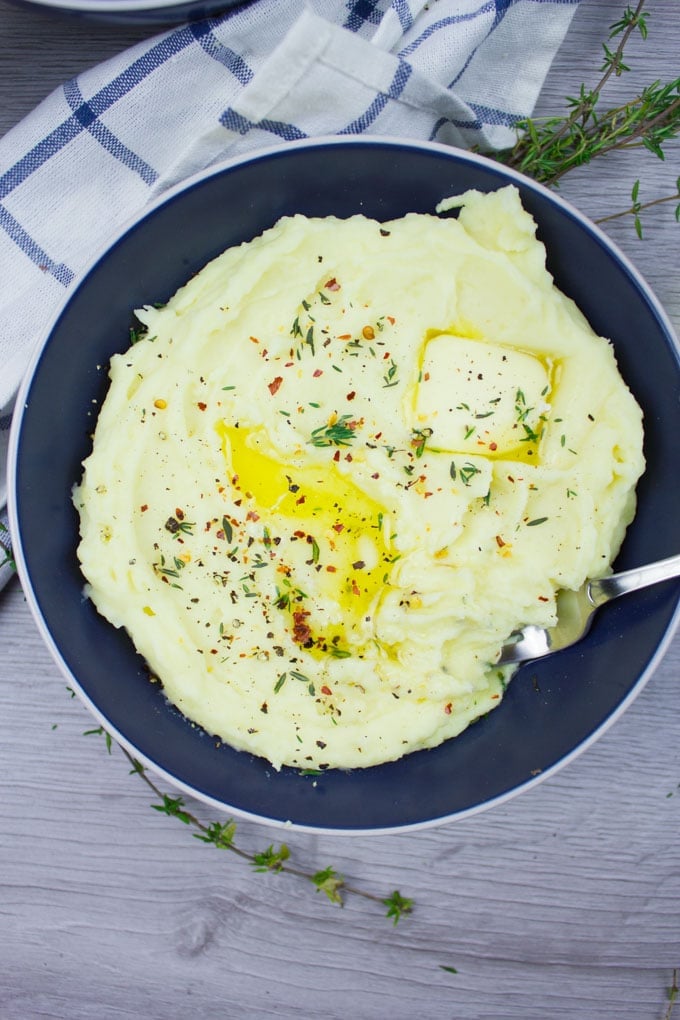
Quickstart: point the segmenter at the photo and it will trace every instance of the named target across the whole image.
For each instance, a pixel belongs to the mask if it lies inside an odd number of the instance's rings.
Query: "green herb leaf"
[[[343,900],[340,891],[344,885],[344,879],[330,866],[317,872],[311,876],[311,881],[315,885],[317,892],[323,892],[331,902],[343,906]]]
[[[387,908],[386,914],[387,918],[392,918],[395,927],[404,915],[411,914],[413,907],[413,900],[402,896],[397,889],[393,893],[382,901]]]
[[[319,427],[312,432],[309,442],[316,447],[342,446],[349,446],[355,437],[356,424],[351,415],[347,414],[337,419],[334,423]]]
[[[272,845],[262,852],[253,854],[251,863],[255,870],[261,872],[269,871],[278,872],[282,870],[284,862],[290,857],[290,851],[286,844],[282,843],[277,849]]]

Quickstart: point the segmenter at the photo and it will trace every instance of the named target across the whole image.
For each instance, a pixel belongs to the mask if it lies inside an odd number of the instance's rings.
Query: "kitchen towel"
[[[79,276],[116,232],[162,191],[221,160],[287,141],[326,134],[399,136],[488,151],[513,145],[518,121],[530,115],[552,61],[580,0],[256,0],[222,15],[173,28],[66,82],[0,141],[0,261],[3,283],[0,295],[0,511],[6,503],[5,460],[13,402],[33,351]],[[6,517],[0,516],[0,565],[9,544]],[[10,575],[10,563],[0,566],[0,588]]]

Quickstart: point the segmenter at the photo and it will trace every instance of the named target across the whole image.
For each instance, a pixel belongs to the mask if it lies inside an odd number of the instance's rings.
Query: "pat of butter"
[[[443,332],[429,340],[425,347],[415,409],[419,423],[432,429],[431,448],[454,452],[483,452],[487,455],[506,456],[522,459],[535,454],[542,423],[546,417],[551,386],[549,366],[536,356],[508,347]]]

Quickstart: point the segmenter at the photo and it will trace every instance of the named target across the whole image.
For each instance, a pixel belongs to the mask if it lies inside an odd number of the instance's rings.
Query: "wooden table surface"
[[[257,874],[246,861],[198,842],[182,822],[149,809],[155,799],[116,748],[108,755],[102,737],[81,735],[96,724],[74,699],[42,643],[16,579],[0,595],[0,1014],[1,1020],[218,1017],[467,1018],[663,1020],[671,1007],[666,994],[680,961],[680,635],[637,700],[598,742],[551,779],[488,812],[437,828],[388,836],[351,837],[289,833],[241,820],[236,839],[246,850],[259,851],[286,838],[293,864],[313,872],[330,864],[353,884],[383,896],[396,888],[415,901],[414,913],[394,928],[379,905],[350,894],[340,910],[304,880],[283,874]],[[153,32],[143,27],[95,25],[40,15],[0,1],[0,132],[6,131],[65,79]],[[672,192],[680,167],[679,146],[673,145],[665,165],[640,149],[608,158],[565,179],[561,193],[594,218],[627,206],[633,179],[642,177],[645,198]],[[629,219],[612,221],[609,232],[645,275],[678,329],[680,325],[680,231],[669,203],[645,215],[645,239],[637,240]],[[594,82],[608,25],[620,15],[621,3],[584,0],[542,92],[539,112],[554,112],[584,79]],[[677,3],[651,2],[650,38],[630,46],[630,75],[613,85],[611,95],[678,74],[680,35]],[[209,823],[215,812],[191,803],[197,817]]]

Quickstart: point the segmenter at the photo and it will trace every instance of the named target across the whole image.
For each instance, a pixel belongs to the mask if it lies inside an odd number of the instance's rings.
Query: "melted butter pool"
[[[375,609],[388,586],[391,567],[396,557],[390,541],[390,513],[352,481],[334,462],[285,463],[275,458],[263,430],[237,427],[221,422],[216,426],[222,441],[229,479],[237,501],[242,497],[262,521],[269,543],[275,543],[287,572],[281,572],[276,595],[276,606],[290,616],[297,641],[315,655],[329,654],[340,657],[361,653],[372,636]],[[295,550],[287,557],[285,548],[295,542]]]

